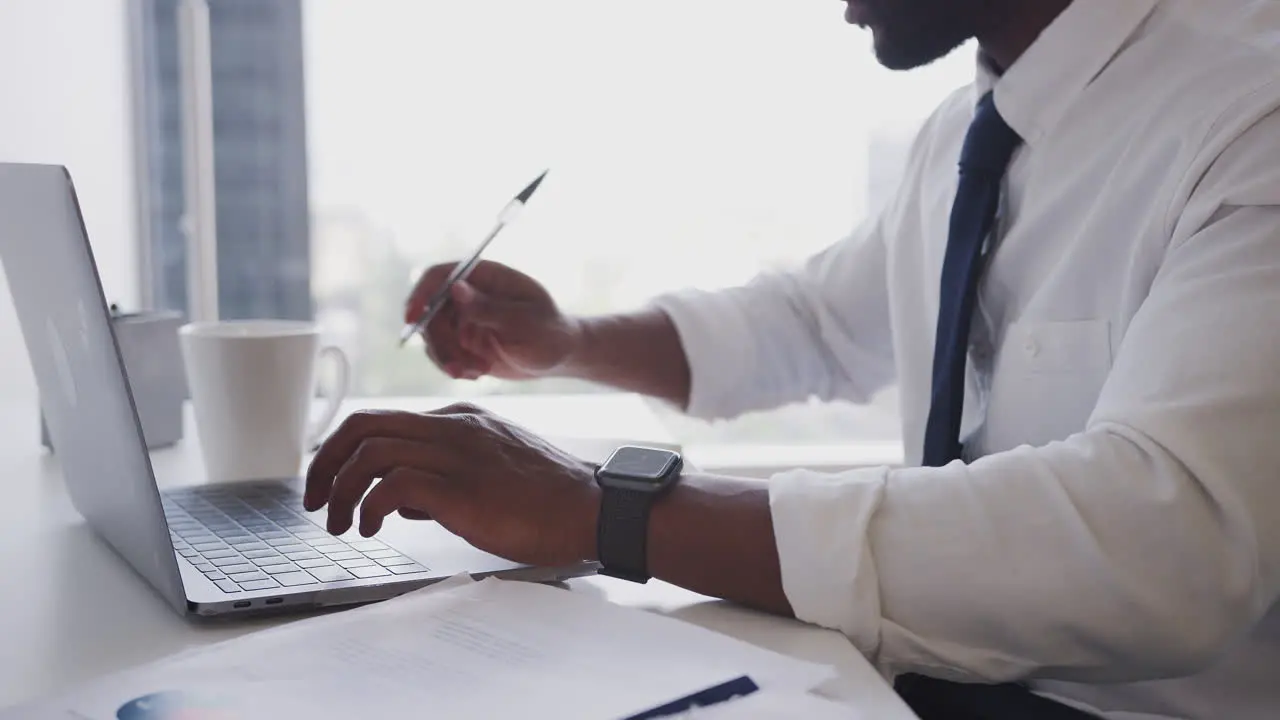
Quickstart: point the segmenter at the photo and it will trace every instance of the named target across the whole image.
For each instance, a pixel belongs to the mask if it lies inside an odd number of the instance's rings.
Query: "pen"
[[[478,263],[483,252],[504,227],[512,222],[545,178],[549,170],[546,170],[534,180],[515,197],[507,205],[499,214],[496,225],[466,260],[458,264],[446,279],[439,290],[432,296],[421,318],[416,322],[405,326],[400,336],[399,345],[403,347],[409,339],[423,330],[448,301],[452,287],[457,283],[466,279]]]

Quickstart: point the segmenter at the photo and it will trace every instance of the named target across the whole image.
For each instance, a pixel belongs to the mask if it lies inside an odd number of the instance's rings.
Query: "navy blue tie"
[[[933,368],[932,402],[925,432],[923,462],[927,466],[941,466],[963,457],[960,433],[970,329],[982,265],[983,245],[991,232],[999,205],[1001,183],[1010,159],[1021,140],[999,114],[991,93],[987,93],[980,101],[965,140],[959,164],[959,184],[951,215],[949,236],[943,266]]]

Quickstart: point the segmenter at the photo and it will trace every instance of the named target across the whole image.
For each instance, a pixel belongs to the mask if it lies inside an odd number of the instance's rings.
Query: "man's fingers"
[[[457,263],[447,263],[434,266],[426,270],[421,276],[406,300],[405,307],[405,320],[406,324],[416,323],[422,316],[431,297],[443,286],[444,282],[455,267]]]
[[[435,474],[402,467],[389,472],[365,497],[361,504],[359,530],[362,536],[371,537],[379,532],[386,516],[398,510],[402,516],[429,517],[427,509],[439,494],[444,481]]]
[[[400,508],[398,512],[402,518],[415,521],[429,521],[433,519],[430,514],[423,511],[407,508]]]
[[[455,375],[454,367],[461,349],[458,336],[459,324],[457,309],[451,306],[445,306],[425,329],[424,334],[428,355],[435,364],[451,376]]]
[[[314,456],[306,473],[304,500],[304,507],[311,512],[317,510],[329,502],[334,480],[339,471],[351,458],[364,441],[373,438],[389,438],[414,441],[431,442],[433,438],[449,432],[448,421],[436,416],[394,411],[362,411],[349,416],[328,437]]]
[[[499,300],[479,290],[475,286],[465,282],[459,282],[451,289],[452,302],[458,306],[458,313],[463,325],[471,325],[490,330],[499,330],[519,322],[525,306],[518,301]]]
[[[438,463],[435,451],[430,441],[378,437],[364,440],[335,476],[329,498],[328,529],[333,535],[341,535],[351,527],[355,508],[376,479],[388,475],[398,468],[421,467]]]

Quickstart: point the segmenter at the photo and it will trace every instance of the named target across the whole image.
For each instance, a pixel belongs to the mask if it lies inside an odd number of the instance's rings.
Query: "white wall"
[[[75,182],[108,297],[126,307],[134,306],[138,298],[137,215],[133,143],[127,0],[0,0],[0,160],[66,164]],[[0,404],[28,404],[35,422],[35,387],[6,282],[0,272]]]

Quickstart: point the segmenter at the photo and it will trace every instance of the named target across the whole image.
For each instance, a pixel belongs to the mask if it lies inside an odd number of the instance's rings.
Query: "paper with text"
[[[63,700],[63,708],[90,720],[164,720],[155,708],[175,708],[219,720],[248,720],[297,716],[321,720],[356,717],[397,717],[419,712],[446,718],[539,717],[608,719],[626,717],[747,674],[764,690],[803,694],[833,675],[832,668],[798,661],[689,624],[550,586],[495,580],[476,582],[463,578],[372,606],[303,621],[191,652],[99,682]],[[131,702],[140,705],[132,715],[121,715]]]

